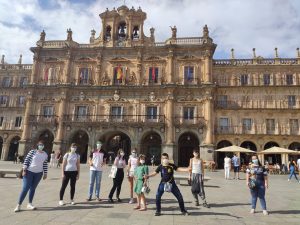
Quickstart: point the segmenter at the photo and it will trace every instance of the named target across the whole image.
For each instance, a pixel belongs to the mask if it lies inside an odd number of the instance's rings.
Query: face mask
[[[200,155],[197,153],[193,153],[194,156],[197,157]]]
[[[133,152],[132,155],[134,157],[138,156],[137,155],[136,152]]]
[[[166,165],[169,163],[169,160],[167,159],[163,159],[162,162],[165,166]]]
[[[71,147],[71,152],[74,153],[76,152],[77,148],[75,147]]]
[[[258,159],[253,159],[252,162],[253,164],[258,165]]]
[[[125,155],[122,151],[120,154],[120,156],[124,156]]]
[[[97,146],[97,149],[99,149],[103,146],[100,144],[95,145]]]
[[[140,163],[143,164],[145,163],[145,160],[140,160]]]
[[[37,148],[38,146],[38,150],[40,150],[40,151],[44,149],[44,145],[38,145]]]

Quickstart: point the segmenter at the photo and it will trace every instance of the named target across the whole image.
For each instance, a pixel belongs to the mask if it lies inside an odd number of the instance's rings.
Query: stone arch
[[[282,163],[281,156],[281,154],[266,154],[268,155],[264,155],[264,159],[266,162],[267,160],[269,164],[279,163],[280,164]],[[274,141],[271,141],[267,142],[264,146],[264,150],[265,150],[272,147],[277,146],[275,147],[280,147],[278,143]]]
[[[200,139],[199,141],[198,135],[197,135],[193,132],[188,131],[181,134],[178,139],[178,156],[179,154],[178,161],[178,165],[181,166],[188,166],[189,164],[189,160],[192,156],[193,158],[193,150],[196,149],[200,150],[199,149]]]
[[[77,152],[80,156],[80,162],[82,163],[86,163],[88,158],[88,154],[89,140],[89,136],[88,132],[83,129],[79,129],[77,130],[72,132],[68,140],[68,148],[71,143],[76,143],[77,147]]]
[[[159,164],[160,162],[160,158],[162,150],[162,138],[159,132],[158,132],[154,130],[149,130],[148,132],[144,132],[141,138],[140,142],[141,150],[140,148],[141,153],[146,155],[146,163],[150,163],[152,157],[154,156],[154,160],[155,164]]]
[[[257,147],[255,143],[251,141],[243,141],[240,146],[241,147],[257,152]],[[244,164],[248,165],[247,164],[250,162],[252,154],[250,153],[240,153],[240,160],[242,165]]]
[[[224,168],[224,159],[227,153],[230,156],[234,155],[231,153],[217,152],[216,156],[217,166],[219,168]],[[225,147],[232,146],[232,142],[231,142],[227,140],[222,140],[217,143],[217,147],[215,148],[219,149]]]
[[[288,149],[298,151],[300,151],[300,142],[292,142],[288,147]]]
[[[20,136],[16,135],[12,137],[8,143],[9,143],[9,147],[7,156],[7,160],[9,161],[13,161],[15,157],[15,154],[18,153],[19,146]]]
[[[49,161],[50,159],[50,155],[52,151],[53,147],[54,135],[52,131],[48,129],[44,129],[40,131],[39,131],[36,136],[34,143],[34,147],[38,141],[43,141],[44,143],[44,150],[48,155]]]

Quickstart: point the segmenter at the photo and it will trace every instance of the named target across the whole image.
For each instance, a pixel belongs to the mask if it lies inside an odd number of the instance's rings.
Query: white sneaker
[[[71,200],[71,205],[75,205],[75,204],[74,200]]]
[[[59,206],[63,206],[64,204],[63,200],[60,200],[59,202]]]
[[[27,209],[34,210],[37,208],[30,203],[29,204],[28,202]]]
[[[251,209],[250,212],[252,214],[254,214],[255,213],[255,209]]]
[[[267,210],[263,210],[263,215],[266,215],[264,216],[269,215],[268,211]]]
[[[129,204],[133,204],[134,203],[134,199],[132,197],[129,202]]]
[[[287,180],[290,181],[290,179]]]
[[[21,205],[18,204],[14,210],[14,212],[20,212],[21,210]]]

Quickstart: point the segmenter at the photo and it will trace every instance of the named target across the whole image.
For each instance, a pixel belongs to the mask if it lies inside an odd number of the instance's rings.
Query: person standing
[[[198,149],[194,149],[193,152],[194,157],[190,159],[189,168],[192,168],[192,172],[190,173],[189,174],[189,179],[191,180],[192,188],[191,188],[193,196],[194,196],[195,200],[195,205],[199,207],[198,193],[203,202],[203,206],[207,208],[210,208],[209,204],[206,202],[206,198],[204,188],[204,163],[202,159],[200,157],[199,151]]]
[[[19,158],[18,152],[15,152],[14,157],[14,164],[17,164],[18,162],[18,156]]]
[[[268,174],[267,170],[263,167],[257,157],[258,156],[252,156],[252,162],[251,166],[246,172],[246,183],[248,187],[250,187],[251,198],[252,198],[251,205],[251,209],[250,213],[254,214],[255,212],[257,200],[258,197],[260,200],[261,206],[263,210],[263,215],[268,215],[268,212],[266,207],[265,192],[266,188],[268,188]],[[252,180],[255,184],[255,187],[251,187]]]
[[[134,175],[134,172],[136,168],[138,163],[138,159],[136,149],[133,149],[128,161],[127,177],[129,182],[130,194],[130,199],[129,204],[130,204],[134,203],[133,194]]]
[[[169,163],[169,157],[167,153],[162,153],[161,160],[161,165],[159,165],[153,173],[149,175],[145,175],[146,180],[147,179],[156,175],[161,172],[161,181],[158,187],[158,189],[156,195],[156,209],[155,216],[160,216],[161,214],[161,198],[163,194],[165,191],[172,192],[178,201],[181,212],[184,215],[189,215],[189,214],[185,208],[184,203],[183,197],[174,180],[174,171],[183,172],[190,172],[190,168],[180,168],[173,164]]]
[[[62,185],[60,191],[60,197],[59,206],[63,206],[64,204],[63,198],[65,190],[70,180],[70,193],[71,205],[75,205],[74,198],[76,181],[79,179],[80,169],[80,155],[76,153],[77,147],[76,143],[72,143],[70,149],[70,151],[64,155],[63,159],[62,168]]]
[[[61,151],[61,150],[60,148],[56,154],[56,160],[57,166],[55,167],[59,168],[60,166],[60,161],[62,156]]]
[[[288,176],[288,180],[289,182],[294,174],[295,179],[300,183],[300,182],[297,177],[296,172],[296,165],[295,161],[291,161],[288,166],[288,170],[290,173],[289,178]]]
[[[225,179],[230,179],[231,162],[231,160],[227,154],[226,157],[224,159],[224,167],[225,175]]]
[[[19,197],[18,203],[14,211],[18,213],[21,209],[22,202],[23,202],[29,190],[29,202],[27,206],[27,209],[34,210],[37,208],[36,207],[32,205],[32,202],[34,197],[35,191],[42,177],[43,177],[44,181],[47,177],[48,167],[48,157],[47,152],[43,151],[44,147],[43,141],[39,141],[36,149],[32,149],[27,155],[24,161],[22,174],[23,176],[23,185],[22,190]]]
[[[232,159],[232,163],[234,167],[234,179],[240,179],[239,177],[240,163],[240,159],[235,153]]]
[[[90,154],[89,160],[90,170],[90,174],[89,191],[87,201],[91,201],[93,193],[94,187],[95,184],[95,190],[96,200],[101,201],[100,196],[100,190],[102,175],[102,169],[105,164],[106,164],[106,160],[107,156],[102,147],[102,143],[101,141],[97,141],[96,145],[96,149]]]
[[[53,150],[50,155],[50,167],[49,165],[50,169],[52,166],[54,168],[55,167],[56,159],[55,153]]]
[[[117,167],[117,170],[115,178],[113,178],[113,186],[111,190],[108,199],[109,197],[109,202],[114,203],[113,198],[114,193],[117,189],[116,197],[118,202],[121,202],[120,196],[121,188],[124,177],[124,169],[126,166],[126,162],[124,157],[125,155],[124,151],[121,149],[119,149],[113,165]]]
[[[146,203],[145,193],[142,192],[142,190],[146,183],[146,179],[144,179],[144,176],[149,174],[149,169],[147,165],[145,165],[145,155],[140,155],[138,159],[138,165],[134,173],[135,174],[136,182],[134,190],[137,196],[137,206],[134,207],[134,209],[139,209],[139,211],[143,211],[147,210]]]
[[[299,175],[300,177],[300,158],[298,158],[297,163],[297,164]]]

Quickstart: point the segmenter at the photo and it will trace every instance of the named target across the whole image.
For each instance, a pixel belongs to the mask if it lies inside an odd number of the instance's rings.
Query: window
[[[298,134],[299,130],[299,124],[298,119],[290,119],[289,122],[290,128],[290,132],[293,134]]]
[[[8,100],[9,100],[8,96],[2,95],[4,96],[0,96],[0,105],[5,106],[8,104]]]
[[[15,127],[21,127],[22,119],[22,117],[16,117],[15,123]]]
[[[296,105],[296,96],[295,95],[291,95],[289,96],[288,97],[288,107],[295,107]]]
[[[118,106],[115,106],[111,107],[111,118],[114,119],[121,119],[122,117],[122,107]]]
[[[293,75],[291,74],[287,74],[286,77],[286,84],[289,85],[293,85]]]
[[[23,106],[25,105],[25,96],[19,96],[18,99],[18,105]]]
[[[43,109],[43,116],[47,118],[52,117],[54,113],[54,109],[53,106],[44,106]]]
[[[243,130],[249,130],[247,131],[251,130],[252,126],[252,119],[248,118],[244,118],[242,122],[243,124]]]
[[[149,120],[153,120],[157,119],[157,110],[158,112],[157,107],[147,107],[147,119]]]
[[[267,133],[271,133],[275,131],[275,119],[266,119],[266,127]]]
[[[126,68],[119,65],[120,66],[115,67],[114,70],[114,77],[113,81],[114,85],[117,85],[122,84],[123,79],[125,76],[125,74]]]
[[[242,74],[240,78],[241,82],[241,85],[248,85],[248,74]]]
[[[19,86],[21,87],[25,87],[23,86],[27,85],[28,81],[27,77],[21,77]]]
[[[0,127],[3,125],[4,117],[2,116],[0,116]]]
[[[185,120],[193,120],[194,118],[194,107],[184,107],[183,110],[183,115]]]
[[[268,86],[266,85],[270,85],[270,74],[265,74],[263,75],[263,79],[264,85]]]
[[[11,82],[12,84],[11,79],[10,77],[4,77],[2,82],[2,86],[5,87],[11,87]]]
[[[90,72],[89,68],[80,68],[79,71],[79,83],[82,84],[89,84],[89,76]]]
[[[185,66],[184,69],[184,83],[192,83],[194,80],[194,67],[192,66]]]
[[[219,126],[222,132],[224,129],[226,132],[229,128],[229,119],[227,118],[220,118],[219,121]]]
[[[227,106],[227,95],[221,95],[219,96],[218,97],[218,105],[219,107],[226,108]]]
[[[158,83],[158,67],[150,67],[149,70],[149,83]]]
[[[87,114],[87,106],[77,106],[76,111],[76,118],[86,118]]]

